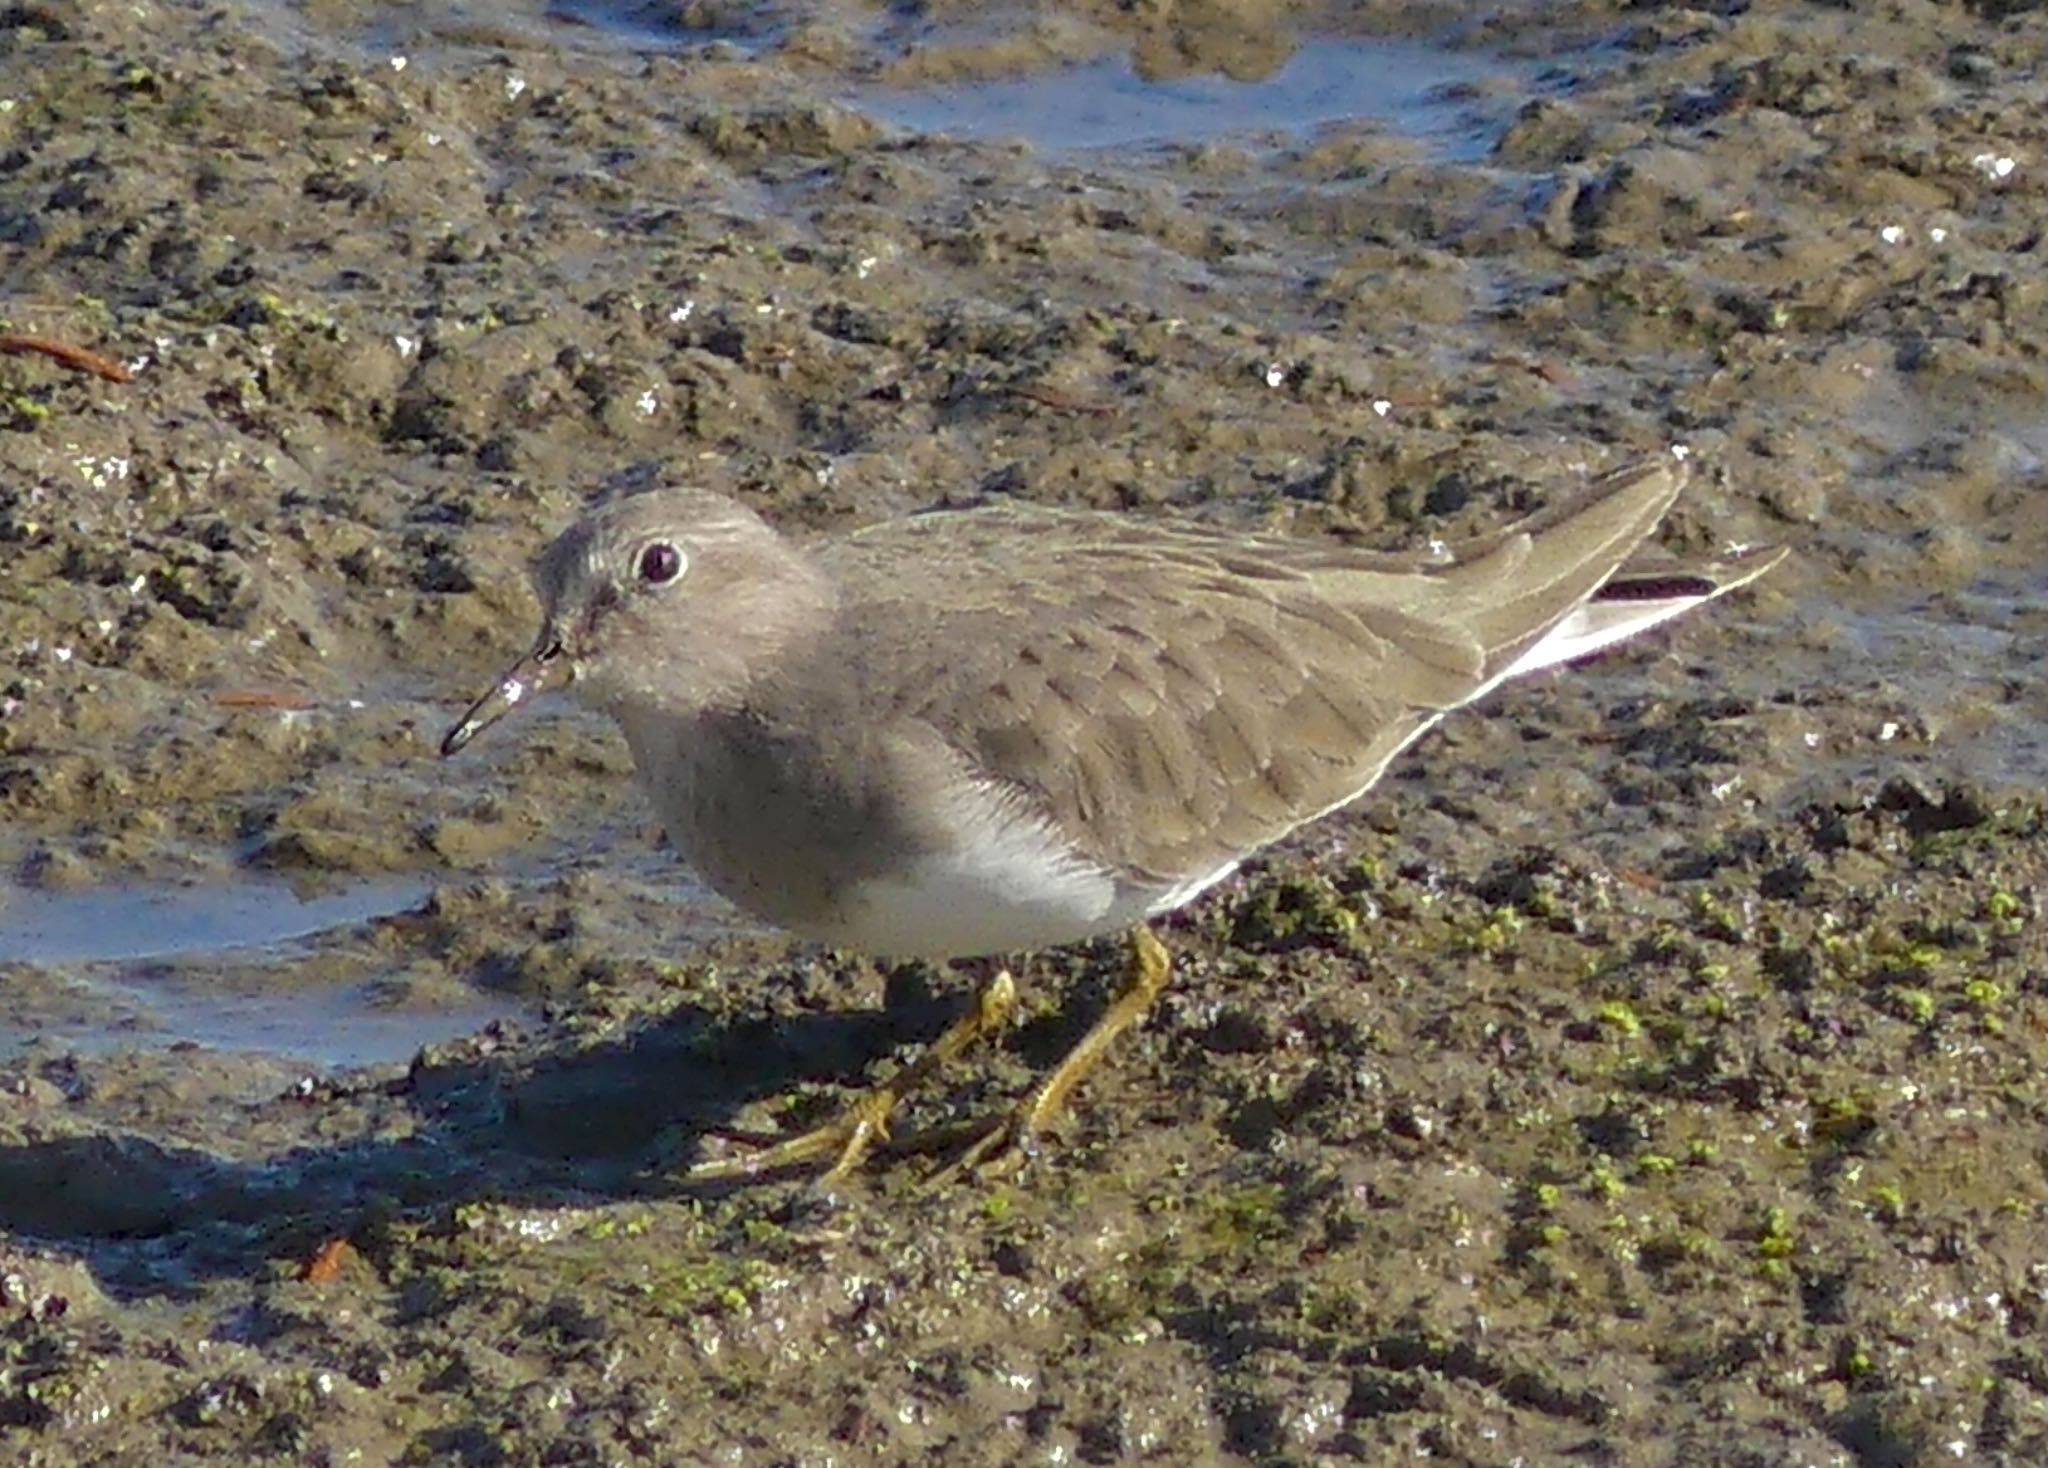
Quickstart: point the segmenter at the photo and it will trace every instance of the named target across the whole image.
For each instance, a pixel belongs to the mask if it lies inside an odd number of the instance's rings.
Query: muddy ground
[[[1776,1465],[2048,1462],[2048,955],[2042,937],[2048,575],[2048,17],[2030,3],[1507,5],[701,5],[545,16],[524,7],[86,3],[0,11],[0,326],[99,349],[133,371],[116,383],[28,354],[0,361],[0,862],[23,896],[227,882],[417,880],[417,899],[304,944],[177,966],[177,982],[303,1002],[309,1031],[356,985],[402,1017],[487,1001],[515,1015],[394,1064],[326,1069],[258,1048],[30,1039],[0,1061],[0,1459],[12,1464],[1546,1463]],[[1439,731],[1365,801],[1165,925],[1182,981],[1021,1180],[927,1190],[920,1158],[887,1159],[835,1197],[787,1181],[695,1194],[673,1178],[721,1130],[813,1121],[938,1031],[963,989],[946,973],[815,952],[736,922],[671,866],[606,726],[560,709],[443,764],[440,730],[532,633],[524,558],[605,485],[669,475],[732,489],[798,531],[1005,495],[1417,544],[1497,526],[1612,464],[1677,442],[1702,469],[1663,539],[1679,552],[1778,540],[1797,555],[1756,590],[1630,652],[1508,690]],[[1454,139],[1372,122],[1082,153],[899,132],[857,98],[1123,56],[1145,77],[1270,77],[1297,46],[1424,41],[1495,71],[1452,97]],[[1108,948],[1034,958],[1015,1034],[914,1109],[918,1125],[960,1121],[1017,1094],[1103,1002]],[[30,1034],[96,1013],[79,972],[0,959],[0,1020]]]

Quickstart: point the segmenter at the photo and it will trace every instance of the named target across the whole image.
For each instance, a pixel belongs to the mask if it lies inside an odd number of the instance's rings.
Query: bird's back
[[[841,739],[936,738],[976,776],[1010,789],[1126,883],[1166,890],[1228,864],[1365,790],[1397,751],[1442,715],[1488,688],[1530,646],[1589,597],[1657,523],[1682,483],[1674,468],[1654,464],[1603,480],[1588,499],[1498,537],[1451,563],[1364,553],[1338,544],[1253,537],[1093,514],[1021,509],[966,511],[888,522],[814,549],[842,597],[836,632],[807,653],[841,667],[834,679],[799,674],[786,689],[843,688],[866,727],[842,729]],[[814,729],[835,723],[808,709],[792,722]]]

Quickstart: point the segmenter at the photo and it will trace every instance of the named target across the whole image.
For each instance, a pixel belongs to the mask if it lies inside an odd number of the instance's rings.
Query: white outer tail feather
[[[1594,600],[1583,604],[1556,624],[1490,683],[1489,687],[1516,677],[1582,658],[1627,640],[1656,625],[1713,599],[1721,589],[1701,594],[1638,600]]]

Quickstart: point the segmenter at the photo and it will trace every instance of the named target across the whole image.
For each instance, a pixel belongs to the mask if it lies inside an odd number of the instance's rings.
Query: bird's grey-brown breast
[[[766,723],[746,708],[702,709],[687,720],[665,712],[619,711],[619,721],[673,845],[697,874],[712,888],[744,909],[794,931],[819,937],[819,922],[842,904],[845,891],[881,867],[907,840],[880,788],[873,765],[836,761],[801,727]]]

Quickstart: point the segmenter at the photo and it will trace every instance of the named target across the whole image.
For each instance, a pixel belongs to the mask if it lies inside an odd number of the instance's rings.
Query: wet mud
[[[24,1464],[1228,1463],[2027,1464],[2048,1460],[2048,948],[2042,939],[2048,761],[2048,197],[2048,16],[2029,4],[1432,5],[681,6],[209,5],[15,5],[0,20],[0,483],[0,1460]],[[693,1191],[676,1174],[727,1136],[807,1126],[919,1051],[966,996],[961,976],[814,950],[750,926],[694,887],[661,845],[613,732],[570,708],[536,708],[458,762],[434,756],[443,728],[533,634],[524,560],[594,493],[659,476],[729,489],[800,534],[1004,496],[1414,546],[1495,528],[1622,460],[1678,445],[1699,469],[1661,540],[1685,554],[1774,541],[1796,553],[1756,588],[1618,655],[1502,691],[1436,732],[1365,799],[1164,924],[1179,982],[1018,1180],[927,1188],[928,1158],[893,1154],[830,1196],[790,1179]],[[905,1139],[1002,1106],[1077,1037],[1116,979],[1108,945],[1032,958],[1015,1031],[913,1106]],[[104,376],[18,337],[103,353]]]

